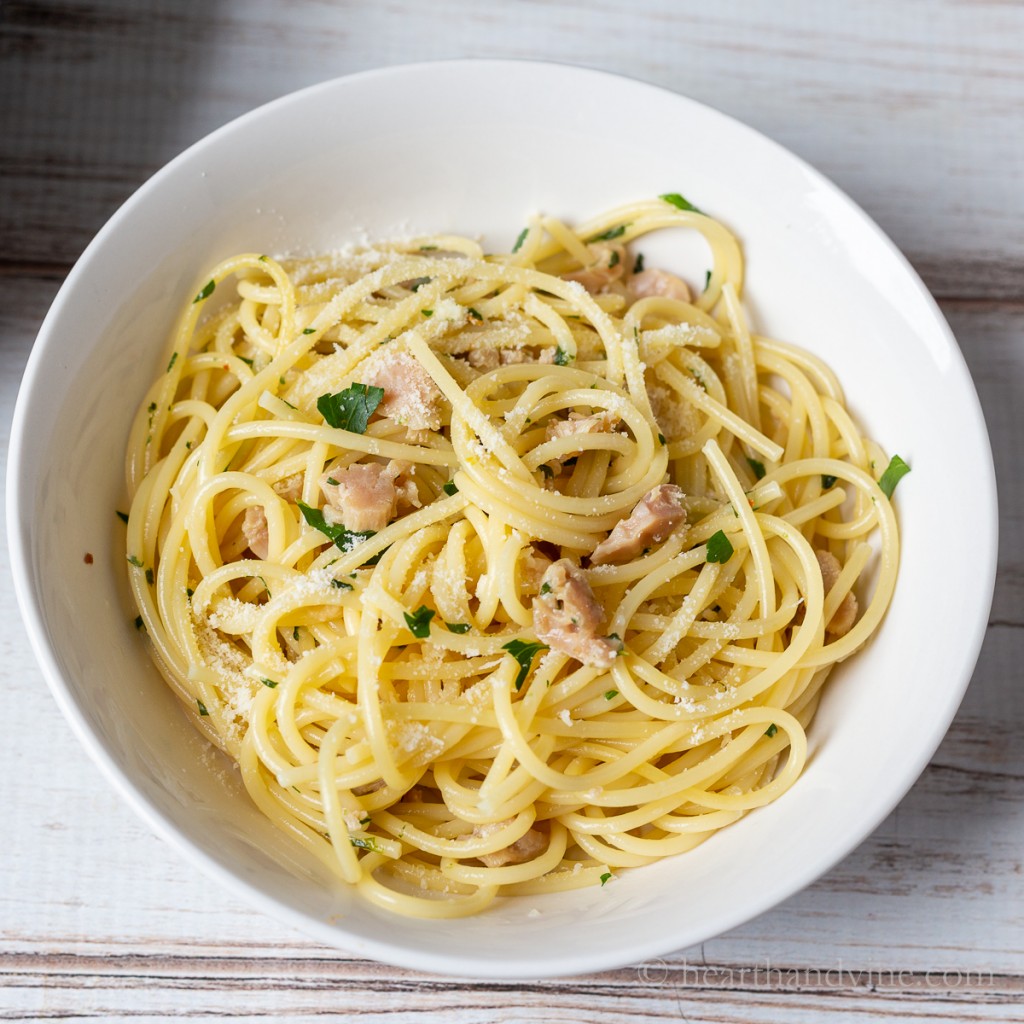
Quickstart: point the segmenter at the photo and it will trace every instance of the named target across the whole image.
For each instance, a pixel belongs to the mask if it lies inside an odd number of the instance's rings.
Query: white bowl
[[[996,500],[991,452],[976,394],[952,335],[921,281],[879,229],[833,185],[779,146],[715,111],[651,86],[593,71],[530,62],[466,61],[387,69],[324,83],[255,110],[198,143],[152,177],[104,227],[69,275],[42,327],[18,398],[8,475],[10,543],[18,596],[34,648],[55,697],[86,748],[137,811],[170,843],[225,887],[327,944],[399,965],[462,975],[533,978],[617,967],[705,940],[760,913],[810,883],[864,839],[908,790],[940,742],[968,683],[984,634],[996,568]],[[358,238],[454,229],[506,248],[535,208],[576,220],[621,202],[677,190],[730,225],[742,241],[748,263],[747,303],[759,328],[822,355],[840,376],[852,409],[874,438],[914,466],[897,493],[903,548],[900,578],[884,625],[870,646],[835,672],[810,733],[811,761],[793,790],[684,855],[629,873],[604,888],[504,902],[475,919],[438,922],[396,920],[319,878],[248,802],[235,774],[218,766],[150,662],[126,593],[118,509],[123,506],[122,458],[132,413],[159,366],[172,320],[215,262],[237,251],[324,251]]]

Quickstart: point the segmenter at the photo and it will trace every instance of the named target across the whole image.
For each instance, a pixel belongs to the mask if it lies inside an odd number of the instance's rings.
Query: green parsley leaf
[[[606,700],[611,700],[618,696],[619,691],[613,689],[605,692],[604,696]]]
[[[719,530],[708,539],[707,546],[707,561],[715,563],[723,563],[727,562],[734,552],[734,548],[726,535],[723,531]]]
[[[379,852],[379,848],[377,843],[373,837],[368,837],[350,836],[350,844],[354,847],[364,849],[371,852]]]
[[[122,512],[118,510],[115,510],[117,516],[126,524],[128,523],[129,517],[127,513]]]
[[[464,634],[468,632],[470,628],[470,624],[466,623],[455,623],[445,622],[447,629],[451,632],[457,634]]]
[[[428,245],[422,245],[419,247],[419,251],[433,251],[437,250],[438,246],[434,245]]]
[[[186,588],[186,595],[189,600],[191,600],[191,599],[194,594],[194,590],[191,588]]]
[[[349,531],[341,524],[336,525],[328,524],[320,510],[311,507],[299,501],[298,506],[306,522],[318,530],[334,542],[340,551],[347,552],[354,550],[362,543],[375,535],[375,531]],[[379,553],[365,564],[375,564],[381,558]]]
[[[713,272],[709,269],[705,272],[705,279],[703,289],[706,292],[709,286],[711,277]]]
[[[330,485],[335,486],[339,486],[339,481],[335,478],[328,476],[326,482]]]
[[[574,356],[566,351],[559,345],[556,349],[554,360],[555,365],[561,366],[565,366],[570,364],[574,358]]]
[[[262,255],[259,257],[259,261],[264,262],[268,261],[269,257],[266,255]]]
[[[701,213],[702,211],[691,203],[678,193],[661,194],[659,198],[673,206],[681,210]]]
[[[421,314],[425,317],[430,318],[433,314],[433,309],[421,309]]]
[[[411,614],[407,612],[403,613],[408,627],[415,637],[420,638],[425,638],[429,636],[430,630],[430,622],[437,612],[422,605]]]
[[[552,589],[551,584],[547,582],[543,582],[540,588],[540,594],[545,595],[551,593]]]
[[[769,738],[773,738],[778,732],[778,728],[776,724],[772,723],[765,732],[764,735]]]
[[[278,682],[265,677],[261,677],[261,683],[269,688],[275,688],[278,686]]]
[[[144,630],[144,621],[141,615],[135,617],[134,623],[137,630]]]
[[[518,236],[512,249],[513,254],[519,251],[523,244],[529,232],[529,228],[527,227],[522,230]]]
[[[143,562],[138,556],[134,555],[128,555],[128,562],[136,567],[143,567]]]
[[[659,432],[658,435],[658,439],[661,446],[666,446],[666,439],[663,434]]]
[[[453,481],[447,481],[443,486],[443,490],[447,495],[452,496],[458,492],[457,484],[456,486]]]
[[[149,585],[153,585],[154,581],[154,573],[152,568],[147,567],[145,571],[145,576],[146,580]]]
[[[209,716],[209,712],[205,705],[201,700],[197,699],[197,703],[200,716]]]
[[[835,475],[821,474],[821,485],[823,489],[827,490],[834,486],[838,479]]]
[[[600,241],[609,241],[620,237],[625,233],[626,225],[622,224],[611,228],[588,239],[589,243]]]
[[[294,626],[292,633],[292,638],[294,642],[298,642],[300,639],[300,635],[299,626]]]
[[[302,335],[310,335],[316,333],[315,329],[311,327],[303,328]]]
[[[331,579],[331,585],[333,588],[352,591],[353,589],[352,584],[338,579]]]
[[[615,267],[620,261],[620,256],[618,250],[613,250],[609,258],[608,267],[611,268]]]
[[[178,357],[178,352],[176,351],[172,353],[169,361],[166,372],[170,373],[176,362]]]
[[[638,253],[632,269],[632,274],[638,274],[642,272],[644,268],[644,257],[642,253]]]
[[[611,872],[606,872],[600,875],[600,881],[602,888],[613,876]]]
[[[331,427],[348,430],[354,433],[363,434],[366,430],[369,418],[378,407],[384,396],[384,389],[374,386],[354,383],[339,393],[321,395],[317,401],[317,409]]]
[[[502,646],[502,649],[508,651],[520,665],[515,681],[515,690],[520,690],[526,678],[536,654],[549,649],[548,645],[537,642],[526,642],[516,639]]]
[[[898,483],[912,468],[898,455],[893,455],[889,464],[878,482],[880,488],[890,500]]]
[[[211,278],[197,294],[193,300],[193,305],[208,298],[213,292],[215,288],[215,282]]]
[[[761,480],[766,474],[764,463],[757,459],[748,456],[747,461],[757,480]]]
[[[474,307],[469,307],[467,311],[468,315],[472,318],[479,321],[483,321],[483,317]]]

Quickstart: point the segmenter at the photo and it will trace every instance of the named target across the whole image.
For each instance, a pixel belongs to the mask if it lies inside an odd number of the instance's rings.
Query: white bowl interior
[[[713,110],[651,87],[592,71],[522,62],[457,62],[393,69],[326,83],[255,111],[198,144],[158,174],[106,226],[69,277],[40,333],[18,403],[8,486],[13,564],[25,616],[47,678],[82,740],[137,809],[164,835],[215,877],[327,943],[406,966],[480,976],[537,977],[617,966],[704,940],[772,905],[832,866],[873,828],[912,784],[949,725],[975,662],[990,602],[995,560],[995,497],[991,456],[978,402],[955,342],[928,294],[894,247],[846,197],[784,150]],[[904,546],[900,579],[886,622],[869,647],[836,671],[811,732],[811,759],[799,783],[775,804],[752,814],[689,854],[630,873],[601,889],[504,903],[475,919],[446,922],[400,921],[364,905],[306,861],[251,807],[232,768],[197,736],[153,667],[136,632],[122,569],[123,454],[130,420],[147,385],[161,369],[169,328],[214,263],[235,251],[316,252],[357,240],[442,230],[480,235],[491,248],[507,247],[531,210],[542,210],[578,220],[624,201],[676,190],[731,226],[741,239],[748,263],[748,306],[758,329],[817,352],[839,373],[852,409],[874,437],[914,466],[897,494]],[[644,246],[650,265],[663,261],[703,280],[702,247],[678,233]],[[954,532],[973,538],[970,557],[942,557]]]

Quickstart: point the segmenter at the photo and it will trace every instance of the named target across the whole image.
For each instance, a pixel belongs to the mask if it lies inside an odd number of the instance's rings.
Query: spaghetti
[[[574,230],[551,217],[533,218],[509,255],[487,255],[470,239],[445,234],[302,260],[240,254],[219,264],[181,316],[164,371],[144,399],[129,438],[127,551],[132,589],[155,661],[202,733],[237,761],[251,799],[282,830],[377,905],[414,917],[451,917],[479,912],[497,897],[605,884],[619,871],[688,850],[750,810],[774,800],[798,779],[807,755],[806,733],[829,669],[864,645],[881,620],[895,584],[899,545],[890,491],[906,465],[895,457],[879,483],[871,469],[888,461],[849,416],[835,375],[810,353],[750,331],[740,304],[743,266],[738,244],[721,224],[674,195],[613,210]],[[704,290],[696,298],[677,276],[645,268],[635,242],[662,227],[700,231],[713,255]]]

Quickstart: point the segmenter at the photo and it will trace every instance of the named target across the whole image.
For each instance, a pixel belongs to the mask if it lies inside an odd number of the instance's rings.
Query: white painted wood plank
[[[877,998],[870,1013],[882,1018],[910,1005],[926,1019],[1014,1019],[1024,967],[1024,722],[1018,683],[1024,638],[1017,590],[1024,544],[1015,516],[1024,499],[1019,469],[1024,383],[1024,310],[966,306],[948,309],[978,381],[1003,469],[1005,521],[1000,598],[978,670],[963,707],[932,764],[900,807],[864,845],[811,888],[738,930],[634,972],[614,972],[589,979],[580,991],[553,984],[530,996],[509,996],[510,986],[446,985],[443,997],[409,1001],[402,993],[438,993],[438,984],[324,949],[211,887],[133,816],[80,751],[40,678],[24,638],[15,627],[2,631],[0,682],[5,691],[6,743],[0,746],[0,778],[15,780],[29,773],[42,800],[7,800],[6,840],[0,847],[0,1010],[28,1014],[89,1012],[120,1021],[134,1006],[155,1020],[170,1009],[198,1015],[204,1006],[240,1021],[259,1010],[276,1019],[313,1019],[307,990],[321,993],[344,988],[346,1009],[403,1021],[414,1005],[439,1016],[452,1006],[466,1007],[460,1022],[535,1003],[554,1019],[572,1019],[573,1006],[589,1008],[588,1020],[668,1019],[684,1010],[703,1020],[839,1020],[852,1006],[852,993],[836,994],[807,983],[789,1000],[770,995],[772,970],[914,971],[906,986]],[[56,287],[56,280],[0,277],[0,409],[0,440],[6,440],[13,397],[32,335]],[[972,973],[974,1009],[956,997],[928,992],[925,979],[943,971]],[[2,622],[17,622],[4,550],[0,602]],[[203,992],[202,1000],[178,1002],[182,988]],[[743,986],[735,977],[740,969],[764,975]],[[468,995],[484,991],[479,1006]]]
[[[921,268],[933,290],[948,295],[1020,296],[1024,254],[1024,141],[1019,112],[1024,106],[1024,5],[956,0],[898,4],[866,0],[837,7],[808,1],[730,7],[689,0],[515,2],[511,0],[323,4],[317,0],[290,0],[285,18],[276,0],[189,0],[173,5],[147,0],[71,0],[44,4],[7,2],[0,46],[0,170],[7,179],[0,219],[8,259],[68,264],[123,197],[162,163],[208,131],[262,102],[324,78],[387,64],[464,56],[537,57],[597,66],[644,79],[702,100],[766,132],[823,170],[861,202]],[[628,142],[628,126],[612,115],[609,137]],[[430,116],[410,99],[407,117]]]
[[[10,975],[8,1020],[18,1010],[34,1019],[129,1021],[201,1020],[314,1022],[363,1020],[401,1024],[434,1020],[465,1024],[538,1021],[625,1024],[691,1021],[754,1024],[809,1024],[852,1019],[974,1022],[1021,1021],[1021,979],[966,975],[964,971],[930,975],[857,974],[843,970],[817,972],[733,970],[722,968],[634,971],[547,983],[505,984],[424,978],[409,973],[366,970],[362,964],[313,961],[248,964],[248,970],[233,962],[197,962],[185,959],[158,966],[136,959],[107,963],[103,974],[94,974],[95,963],[64,962],[45,975],[32,971]]]

